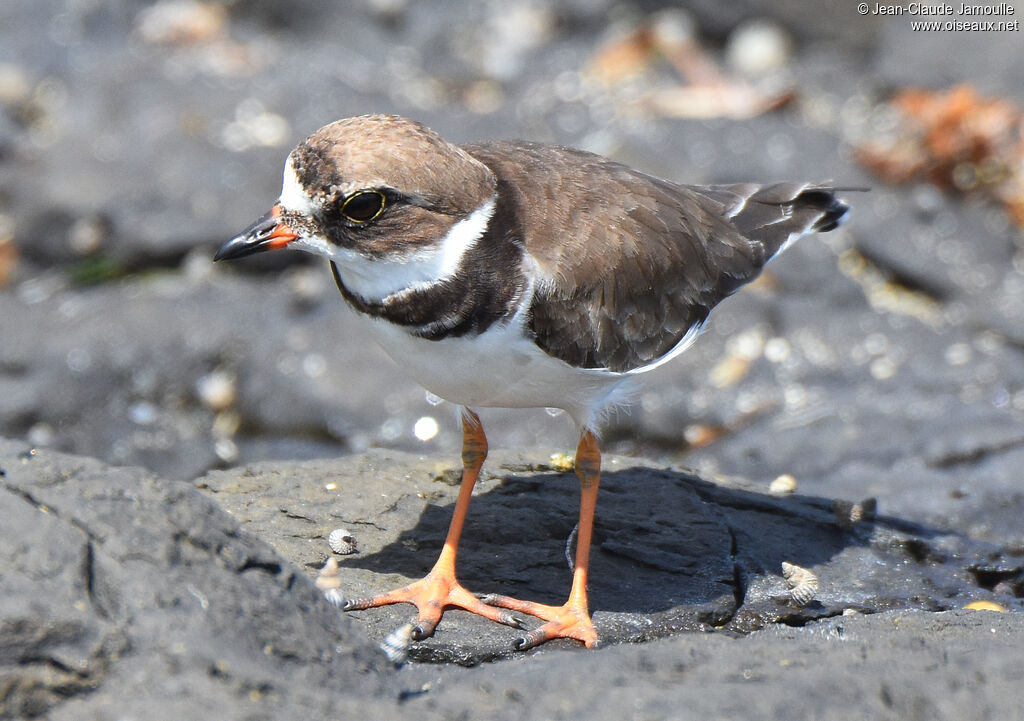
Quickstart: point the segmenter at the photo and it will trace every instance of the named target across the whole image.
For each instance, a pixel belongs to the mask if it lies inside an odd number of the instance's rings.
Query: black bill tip
[[[278,205],[241,233],[228,241],[217,251],[213,261],[232,260],[248,256],[260,252],[284,248],[292,241],[296,239],[297,234],[281,221],[281,212]]]

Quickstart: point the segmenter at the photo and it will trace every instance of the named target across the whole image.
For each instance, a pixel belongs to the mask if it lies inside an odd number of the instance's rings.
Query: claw
[[[432,636],[436,629],[436,623],[431,623],[428,621],[423,621],[413,626],[412,632],[412,639],[415,641],[421,641]]]
[[[539,645],[549,639],[547,634],[536,630],[516,638],[513,643],[513,650],[520,651],[524,651]]]
[[[527,628],[524,620],[511,614],[506,614],[501,617],[500,622],[504,624],[520,630],[524,630]]]
[[[344,612],[359,610],[366,608],[371,599],[365,598],[358,599],[345,599],[340,607]]]
[[[489,593],[491,594],[477,594],[477,598],[484,604],[490,606],[502,606],[504,600],[508,600],[508,597],[497,594]],[[522,630],[527,628],[523,619],[517,617],[510,613],[503,613],[498,620],[504,624]]]

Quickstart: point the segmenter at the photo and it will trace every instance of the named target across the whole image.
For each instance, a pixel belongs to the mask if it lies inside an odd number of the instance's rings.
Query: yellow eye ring
[[[356,224],[363,224],[373,221],[383,213],[387,203],[385,194],[377,189],[367,191],[359,191],[347,197],[341,207],[340,212],[345,219]]]

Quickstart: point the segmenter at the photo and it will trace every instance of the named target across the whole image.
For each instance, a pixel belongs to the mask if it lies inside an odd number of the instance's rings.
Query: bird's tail
[[[721,204],[723,214],[746,237],[764,244],[765,259],[769,260],[804,235],[834,230],[844,219],[850,207],[835,195],[844,191],[866,191],[868,188],[840,188],[826,184],[817,184],[785,182],[767,185],[747,184],[720,185],[694,189]]]

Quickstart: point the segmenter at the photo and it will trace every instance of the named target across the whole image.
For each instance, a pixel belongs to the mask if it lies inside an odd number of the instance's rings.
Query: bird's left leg
[[[581,436],[576,454],[575,469],[580,481],[581,492],[579,521],[573,579],[568,599],[563,606],[553,606],[496,595],[485,596],[483,600],[491,605],[536,616],[547,622],[516,640],[515,648],[519,650],[524,650],[556,638],[571,638],[582,642],[588,647],[597,647],[600,642],[588,609],[587,584],[589,557],[600,474],[600,449],[596,437],[586,429]]]
[[[443,548],[435,565],[425,577],[407,586],[369,598],[349,600],[342,606],[346,612],[399,603],[408,603],[416,606],[420,614],[412,636],[417,640],[432,636],[446,607],[458,607],[508,626],[522,628],[522,622],[508,611],[486,604],[463,587],[456,578],[455,565],[458,546],[473,489],[487,454],[487,441],[479,416],[465,408],[463,418],[463,468],[461,485],[454,512]]]

